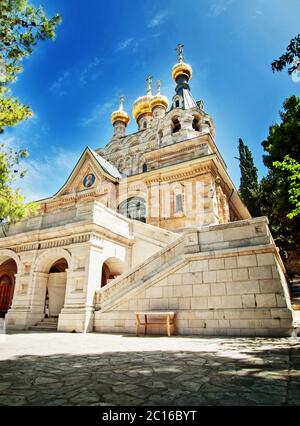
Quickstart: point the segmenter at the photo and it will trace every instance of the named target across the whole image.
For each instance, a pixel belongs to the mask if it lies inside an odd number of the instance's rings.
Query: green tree
[[[27,150],[13,151],[12,149],[6,150],[4,145],[0,145],[0,224],[13,222],[16,222],[30,214],[34,213],[37,209],[37,205],[33,203],[25,204],[25,200],[18,189],[14,189],[17,179],[25,176],[26,171],[21,168],[20,160],[29,156]]]
[[[300,98],[296,96],[291,96],[290,98],[286,99],[283,105],[283,109],[280,113],[281,123],[272,125],[269,129],[269,135],[267,139],[261,143],[266,153],[263,157],[264,164],[270,169],[275,171],[276,167],[272,164],[276,161],[283,161],[285,156],[287,155],[299,162],[300,160]]]
[[[286,155],[283,162],[277,161],[273,163],[274,167],[275,167],[281,170],[288,171],[289,173],[288,179],[290,184],[289,192],[289,200],[294,207],[294,209],[289,213],[287,215],[288,218],[292,219],[300,215],[300,163]]]
[[[18,99],[12,97],[9,87],[10,84],[16,81],[18,74],[23,70],[22,63],[23,59],[31,54],[39,40],[54,39],[56,26],[60,23],[61,19],[59,14],[49,19],[46,16],[41,6],[36,8],[26,0],[1,0],[0,7],[0,133],[7,126],[12,126],[27,118],[31,115],[30,107],[21,103]]]
[[[247,145],[246,146],[240,137],[238,146],[239,154],[239,159],[241,175],[239,192],[243,200],[252,216],[255,217],[260,215],[259,200],[259,185],[257,172],[257,168],[255,167],[253,157],[251,152]]]
[[[45,15],[42,7],[35,8],[28,0],[1,0],[0,5],[0,133],[8,126],[12,126],[31,116],[30,107],[22,103],[11,95],[10,84],[15,82],[18,74],[23,70],[23,59],[29,56],[39,41],[49,39],[54,39],[56,26],[61,22],[59,14],[49,19]],[[20,160],[28,156],[28,152],[24,150],[16,151],[5,149],[4,145],[0,145],[0,224],[15,222],[35,212],[38,207],[34,204],[26,204],[24,198],[19,189],[15,189],[17,179],[24,177],[25,171],[20,168]]]
[[[290,251],[298,251],[300,248],[300,222],[296,215],[291,215],[295,208],[295,204],[297,193],[293,192],[296,188],[290,184],[300,182],[295,178],[291,179],[292,174],[290,168],[294,169],[295,165],[300,162],[300,98],[293,96],[285,101],[283,105],[283,111],[280,112],[281,122],[270,127],[268,138],[261,143],[266,153],[263,157],[264,164],[268,167],[269,171],[267,177],[262,180],[260,187],[260,205],[262,214],[269,216],[271,230],[275,240],[280,249],[282,254],[288,255]],[[290,164],[287,156],[293,159],[294,163]]]
[[[285,53],[278,59],[273,61],[272,66],[271,64],[273,72],[277,71],[278,72],[282,71],[287,65],[291,65],[288,71],[290,75],[299,68],[300,52],[300,33],[299,35],[292,39],[289,44]]]

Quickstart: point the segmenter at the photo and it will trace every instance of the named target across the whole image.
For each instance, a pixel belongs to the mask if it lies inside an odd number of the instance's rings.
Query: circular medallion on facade
[[[84,187],[88,188],[92,186],[94,184],[95,180],[95,176],[93,174],[89,174],[87,175],[86,175],[83,181],[83,183]]]

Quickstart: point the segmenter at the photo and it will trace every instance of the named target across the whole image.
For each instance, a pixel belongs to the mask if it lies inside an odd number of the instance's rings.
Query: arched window
[[[143,128],[146,129],[147,127],[147,123],[145,120],[143,123]]]
[[[125,168],[125,163],[123,158],[122,157],[119,161],[118,165],[118,169],[121,171]]]
[[[133,197],[123,201],[119,206],[119,213],[131,219],[137,220],[145,223],[146,221],[146,204],[144,199],[140,197]]]
[[[163,133],[161,129],[158,133],[158,139],[159,145],[162,143]]]
[[[182,194],[177,194],[175,197],[175,213],[179,213],[183,212],[183,199]]]
[[[193,129],[196,131],[200,131],[200,120],[198,116],[194,116],[192,124]]]
[[[173,99],[173,104],[174,108],[180,108],[182,104],[182,100],[181,96],[177,95],[175,95],[175,97]]]
[[[142,167],[143,173],[147,172],[147,165],[145,162]]]
[[[172,123],[172,134],[176,133],[181,129],[181,125],[178,119],[179,118],[173,118]]]

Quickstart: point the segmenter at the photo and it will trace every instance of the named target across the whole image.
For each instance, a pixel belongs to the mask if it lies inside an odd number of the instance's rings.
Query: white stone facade
[[[62,331],[135,332],[135,311],[148,310],[176,310],[177,330],[178,334],[221,335],[290,335],[293,321],[284,267],[269,231],[266,218],[251,218],[227,172],[226,165],[216,145],[214,124],[211,118],[204,110],[203,103],[194,101],[189,91],[188,81],[192,74],[191,66],[180,61],[173,67],[172,74],[177,84],[171,108],[167,113],[168,100],[159,93],[152,97],[149,76],[147,94],[134,103],[134,113],[139,131],[126,137],[125,132],[130,116],[123,110],[123,97],[119,109],[111,115],[115,133],[107,146],[95,151],[87,146],[66,182],[54,196],[40,201],[38,215],[3,228],[0,237],[0,302],[0,317],[5,316],[6,329],[27,329],[52,316],[57,317],[57,330]]]
[[[286,336],[290,335],[292,330],[292,315],[288,288],[282,263],[268,229],[267,222],[264,217],[232,224],[188,230],[170,246],[154,256],[140,267],[120,278],[98,292],[95,316],[95,330],[103,332],[135,333],[135,311],[167,310],[176,311],[177,334],[261,336],[267,335]],[[160,333],[165,333],[165,329],[161,329]]]

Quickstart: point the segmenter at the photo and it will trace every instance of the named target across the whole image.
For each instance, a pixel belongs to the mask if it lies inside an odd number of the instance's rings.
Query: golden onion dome
[[[186,77],[189,81],[192,77],[192,67],[188,64],[183,62],[183,49],[184,45],[179,43],[177,46],[176,51],[177,51],[178,63],[175,64],[172,69],[172,77],[175,82],[177,78],[177,77],[181,75]]]
[[[146,95],[146,96],[139,97],[134,103],[133,105],[133,109],[132,111],[134,119],[137,121],[141,115],[147,113],[151,113],[150,103],[152,98],[152,96],[150,96]]]
[[[147,94],[136,99],[136,100],[133,105],[133,108],[132,113],[135,120],[138,121],[139,117],[145,113],[149,113],[153,112],[151,110],[150,103],[153,97],[152,98],[151,89],[151,84],[152,78],[153,77],[149,76],[146,78],[147,84]]]
[[[113,125],[118,121],[120,121],[124,123],[127,127],[127,125],[130,120],[130,118],[128,114],[123,110],[123,106],[124,98],[122,95],[120,98],[120,102],[119,109],[111,114],[111,121]]]
[[[161,95],[160,90],[161,82],[159,79],[157,82],[157,94],[153,96],[151,100],[150,101],[150,107],[152,111],[156,106],[160,106],[166,109],[168,108],[168,100],[165,96]]]
[[[172,77],[175,82],[177,78],[177,77],[181,75],[185,76],[189,81],[192,77],[192,68],[189,64],[182,62],[178,62],[180,63],[175,64],[172,69]]]

